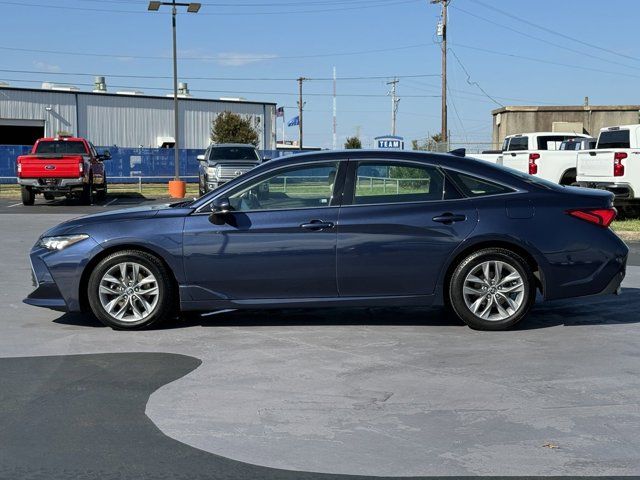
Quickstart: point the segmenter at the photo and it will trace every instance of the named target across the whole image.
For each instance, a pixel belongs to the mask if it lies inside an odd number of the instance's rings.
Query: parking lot
[[[91,318],[29,307],[20,302],[32,288],[27,252],[43,230],[79,214],[150,202],[140,198],[110,200],[93,206],[38,204],[29,208],[4,199],[0,205],[1,278],[0,393],[0,477],[81,478],[118,476],[129,478],[332,478],[342,475],[383,476],[486,475],[640,475],[640,448],[636,442],[640,421],[640,336],[640,249],[634,244],[622,295],[540,304],[516,330],[492,333],[474,331],[447,317],[440,309],[356,309],[231,312],[190,317],[154,331],[114,332]]]

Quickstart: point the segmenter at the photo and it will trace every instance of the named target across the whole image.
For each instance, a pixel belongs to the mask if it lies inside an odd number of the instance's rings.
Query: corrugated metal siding
[[[173,99],[142,97],[127,95],[118,96],[86,93],[77,93],[0,89],[0,118],[45,120],[47,124],[47,134],[54,134],[61,129],[88,138],[96,145],[115,145],[125,147],[158,147],[158,137],[173,137]],[[250,116],[259,133],[260,141],[258,149],[275,149],[274,122],[275,106],[255,103],[190,100],[179,100],[181,129],[180,148],[204,149],[209,143],[211,122],[220,112],[227,111]],[[52,105],[51,113],[44,110],[47,105]],[[78,104],[76,113],[76,97]]]
[[[45,135],[54,135],[61,130],[77,135],[77,124],[75,94],[71,93],[44,91],[40,92],[8,90],[2,89],[0,96],[0,118],[11,119],[45,120]],[[52,107],[48,112],[47,107]]]

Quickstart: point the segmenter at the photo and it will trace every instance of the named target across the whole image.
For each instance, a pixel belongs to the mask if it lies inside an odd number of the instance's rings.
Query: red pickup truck
[[[108,149],[99,155],[93,145],[85,139],[67,136],[60,136],[53,138],[42,138],[36,141],[29,155],[18,156],[17,161],[17,179],[21,187],[22,200],[24,205],[33,205],[37,194],[43,194],[46,200],[50,200],[58,196],[79,196],[84,204],[93,204],[94,191],[98,200],[107,196],[107,181],[103,161],[111,158]]]

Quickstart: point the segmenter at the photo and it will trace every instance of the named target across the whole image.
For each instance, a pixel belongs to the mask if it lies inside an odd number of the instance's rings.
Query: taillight
[[[535,164],[536,160],[540,158],[540,154],[536,153],[530,153],[529,156],[529,175],[533,175],[537,174],[538,170],[538,167],[536,163]]]
[[[625,168],[621,161],[626,158],[627,158],[627,153],[623,152],[615,152],[614,155],[614,176],[618,177],[619,176],[624,176],[625,172]]]
[[[79,163],[79,173],[82,175],[84,172],[84,164],[82,159]]]
[[[21,161],[19,158],[17,161],[17,172],[18,176],[20,176],[22,171]]]
[[[576,209],[567,211],[568,214],[575,217],[586,221],[606,228],[609,227],[613,220],[616,218],[617,212],[615,208],[608,208],[604,209]]]

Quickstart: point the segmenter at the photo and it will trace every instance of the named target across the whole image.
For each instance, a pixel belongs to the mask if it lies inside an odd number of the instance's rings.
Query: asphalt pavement
[[[0,256],[3,268],[0,284],[0,478],[239,478],[339,478],[456,475],[640,475],[640,363],[637,356],[640,349],[640,248],[635,244],[621,295],[537,304],[528,320],[509,332],[475,332],[448,317],[439,309],[346,309],[232,312],[184,319],[152,331],[119,332],[108,329],[89,316],[58,313],[21,304],[31,287],[27,252],[43,230],[81,213],[118,207],[62,205],[60,209],[0,205]]]

